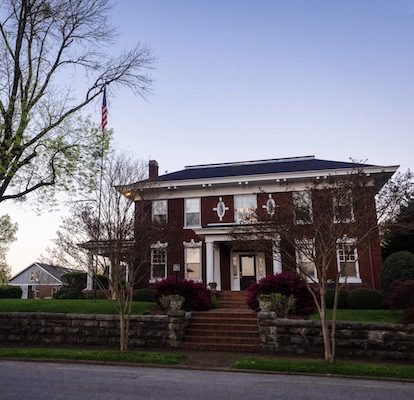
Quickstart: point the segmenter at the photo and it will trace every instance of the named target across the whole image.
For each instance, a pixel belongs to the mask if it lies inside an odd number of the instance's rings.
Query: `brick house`
[[[271,213],[274,208],[295,202],[295,193],[306,191],[307,185],[318,179],[340,179],[358,167],[371,179],[375,190],[370,193],[372,207],[370,211],[375,218],[375,194],[396,171],[398,166],[382,166],[317,159],[313,156],[189,166],[179,171],[158,176],[158,163],[153,160],[149,162],[149,173],[148,184],[155,188],[151,203],[151,219],[165,221],[176,226],[175,235],[177,246],[161,240],[151,245],[151,262],[147,269],[147,282],[174,275],[174,265],[180,265],[179,275],[183,278],[201,281],[205,283],[216,282],[218,290],[240,291],[267,275],[277,273],[287,269],[283,243],[277,242],[272,243],[269,251],[258,250],[251,246],[245,247],[236,244],[229,234],[231,227],[240,223],[248,210],[257,209]],[[380,284],[379,278],[382,261],[379,241],[377,237],[367,248],[357,247],[352,255],[344,255],[343,249],[338,249],[334,267],[341,270],[341,265],[347,265],[341,275],[349,284],[377,288]],[[123,192],[139,204],[140,198],[134,194],[134,184],[128,186],[128,193]],[[310,200],[310,207],[318,207]],[[353,215],[352,205],[350,211]]]
[[[70,272],[74,272],[75,270],[53,265],[37,262],[35,262],[24,269],[9,280],[9,285],[18,286],[22,287],[22,299],[34,298],[39,299],[51,298],[59,289],[64,284],[61,280],[62,275]]]

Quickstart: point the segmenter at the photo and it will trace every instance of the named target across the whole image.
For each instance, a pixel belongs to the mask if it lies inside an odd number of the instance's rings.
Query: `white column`
[[[281,252],[280,249],[280,239],[273,242],[272,250],[273,252],[273,274],[277,274],[282,272]]]
[[[221,269],[220,258],[220,248],[215,246],[214,249],[214,280],[217,284],[217,290],[221,291],[221,274],[220,267]]]
[[[87,281],[86,290],[93,290],[93,284],[94,266],[94,258],[92,253],[89,253],[88,256],[88,266]]]
[[[206,284],[211,283],[209,282],[214,282],[214,242],[206,242]]]

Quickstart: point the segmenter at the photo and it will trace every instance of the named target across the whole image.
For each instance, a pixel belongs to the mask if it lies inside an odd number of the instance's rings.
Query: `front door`
[[[254,254],[250,255],[240,255],[240,290],[246,290],[251,284],[256,282],[256,258]]]

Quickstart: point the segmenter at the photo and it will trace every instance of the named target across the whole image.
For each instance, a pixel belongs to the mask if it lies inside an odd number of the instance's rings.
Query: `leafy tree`
[[[414,198],[410,198],[407,202],[402,204],[395,218],[393,225],[384,233],[383,244],[383,252],[385,257],[386,257],[393,253],[401,251],[408,251],[414,253]]]
[[[10,277],[10,268],[7,263],[6,254],[10,244],[15,240],[16,240],[17,224],[13,224],[11,220],[9,215],[0,216],[0,285],[6,285]]]
[[[109,24],[110,0],[3,0],[0,5],[0,202],[12,199],[22,199],[34,192],[46,199],[52,198],[54,185],[60,190],[87,187],[96,172],[96,160],[100,147],[99,130],[92,126],[90,120],[81,117],[81,112],[92,102],[100,97],[106,84],[111,91],[121,87],[128,87],[137,96],[145,96],[149,91],[151,79],[147,72],[154,60],[151,49],[139,43],[133,48],[115,57],[108,55],[109,46],[118,32]],[[84,92],[77,96],[75,90]]]

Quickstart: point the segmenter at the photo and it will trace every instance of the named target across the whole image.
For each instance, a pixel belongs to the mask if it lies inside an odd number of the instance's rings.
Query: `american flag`
[[[101,124],[102,130],[104,133],[107,125],[107,120],[108,112],[107,107],[106,90],[106,86],[104,86],[103,94],[102,109],[102,117]]]

